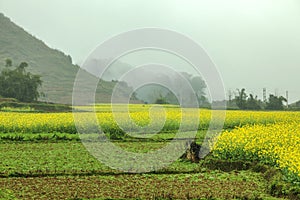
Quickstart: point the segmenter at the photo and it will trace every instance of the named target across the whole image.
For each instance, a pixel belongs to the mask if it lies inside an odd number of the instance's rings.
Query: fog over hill
[[[36,38],[14,23],[7,17],[0,13],[0,69],[3,69],[6,59],[12,59],[14,66],[19,65],[20,62],[27,62],[29,66],[27,70],[35,74],[41,75],[43,83],[41,90],[46,96],[39,99],[45,101],[72,104],[72,94],[74,82],[79,68],[79,66],[72,64],[72,57],[58,50],[49,48],[43,41]],[[107,81],[101,80],[98,85],[97,89],[96,102],[110,102],[110,96],[114,87],[116,82]],[[97,79],[90,74],[86,73],[82,90],[84,94],[85,87],[89,87],[89,81]],[[122,88],[126,91],[131,91],[126,85]]]

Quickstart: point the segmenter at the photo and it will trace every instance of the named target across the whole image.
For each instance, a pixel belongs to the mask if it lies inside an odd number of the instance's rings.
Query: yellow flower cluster
[[[6,112],[0,112],[0,132],[30,133],[53,132],[76,133],[76,131],[73,120],[72,113],[28,113]]]
[[[111,105],[96,105],[98,106],[88,108],[78,107],[77,109],[84,111],[91,111],[95,110],[98,121],[102,128],[107,132],[121,128],[127,131],[137,131],[142,127],[144,132],[151,132],[152,129],[163,131],[174,131],[178,130],[180,126],[186,131],[193,130],[196,128],[204,130],[208,128],[211,122],[212,112],[214,112],[213,116],[221,119],[223,116],[223,111],[215,111],[200,109],[187,109],[187,112],[182,112],[181,108],[174,106],[153,107],[153,105],[129,105],[129,114],[124,107],[119,105],[112,109]],[[48,132],[76,133],[76,130],[73,113],[28,113],[6,112],[0,112],[0,132],[6,132],[35,133]],[[268,112],[246,111],[227,111],[224,125],[224,129],[231,129],[249,124],[267,124],[279,122],[289,122],[296,118],[300,118],[300,112]],[[88,112],[80,112],[83,116]]]
[[[294,121],[280,122],[274,124],[262,125],[264,124],[256,125],[247,125],[243,127],[240,127],[231,131],[225,131],[217,138],[215,143],[213,146],[213,154],[221,158],[228,159],[230,158],[235,159],[256,160],[265,163],[275,165],[282,169],[300,177],[300,118],[293,118]]]

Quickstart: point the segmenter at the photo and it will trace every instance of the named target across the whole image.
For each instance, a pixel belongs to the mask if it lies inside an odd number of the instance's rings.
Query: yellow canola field
[[[227,159],[257,160],[267,164],[269,164],[277,166],[284,171],[288,172],[290,174],[300,176],[300,127],[299,118],[291,122],[280,122],[273,124],[263,125],[263,124],[240,127],[231,131],[226,131],[219,136],[213,147],[214,155],[220,158]]]
[[[135,105],[131,107],[130,114],[121,109],[112,113],[110,107],[106,105],[101,106],[97,106],[96,115],[99,123],[103,129],[107,132],[118,129],[121,127],[127,131],[137,131],[141,127],[149,127],[144,131],[151,131],[151,128],[163,131],[177,131],[181,125],[186,130],[194,130],[198,123],[198,129],[206,129],[209,127],[212,115],[210,110],[190,109],[187,114],[182,114],[180,108],[176,107],[167,107],[156,110],[151,110],[151,105]],[[50,133],[54,132],[71,133],[77,133],[74,121],[73,113],[28,113],[6,112],[0,112],[0,132],[5,133],[16,133]],[[224,125],[224,129],[231,129],[249,124],[267,124],[281,122],[290,122],[300,118],[300,112],[268,112],[246,111],[226,111],[226,117]],[[222,119],[224,111],[212,111],[216,113],[214,117]],[[86,116],[84,115],[90,116],[90,114],[84,112],[77,115]],[[89,118],[88,117],[84,119],[88,122]]]

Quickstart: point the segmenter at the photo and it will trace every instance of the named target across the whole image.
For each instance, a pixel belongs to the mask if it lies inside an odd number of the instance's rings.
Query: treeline
[[[267,100],[266,101],[262,101],[252,94],[247,95],[245,87],[244,88],[240,90],[239,89],[237,94],[233,100],[229,100],[227,105],[230,109],[236,107],[242,110],[283,110],[287,107],[284,105],[287,101],[287,99],[282,96],[278,96],[271,94],[269,96]]]
[[[11,59],[6,59],[5,65],[0,74],[0,97],[17,99],[21,102],[35,102],[44,94],[39,92],[39,89],[42,85],[41,76],[25,71],[28,66],[27,62],[21,62],[18,66],[13,66],[13,63]],[[278,96],[271,94],[269,96],[264,102],[252,94],[247,95],[245,87],[244,89],[238,90],[234,98],[226,102],[229,109],[254,110],[283,110],[287,108],[287,99],[282,96]],[[205,90],[206,86],[204,81],[199,77],[193,77],[192,75],[185,73],[181,73],[190,83],[197,97],[199,106],[202,107],[211,108],[210,104],[205,96]],[[179,104],[179,101],[175,95],[167,89],[159,88],[160,92],[153,96],[153,102],[149,102],[147,103],[166,104]],[[181,91],[177,91],[180,101],[188,101],[191,95],[186,93],[187,89],[183,87],[184,84],[175,78],[174,83]],[[147,91],[148,95],[151,91],[153,92],[155,88],[149,88]],[[300,101],[295,103],[295,105],[300,107]]]

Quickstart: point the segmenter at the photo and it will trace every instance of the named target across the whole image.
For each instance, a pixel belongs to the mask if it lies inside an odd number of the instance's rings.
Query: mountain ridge
[[[40,100],[62,103],[71,103],[71,94],[74,80],[79,67],[72,64],[71,56],[67,56],[61,51],[48,47],[43,41],[28,33],[21,27],[17,25],[2,13],[0,13],[0,61],[2,65],[0,63],[0,68],[3,68],[6,59],[8,58],[13,61],[13,65],[17,65],[21,62],[26,62],[30,65],[27,70],[35,74],[38,74],[42,76],[43,84],[41,91],[45,94],[45,98]]]
[[[0,13],[0,70],[4,68],[6,58],[7,59],[12,59],[14,67],[18,65],[22,62],[26,62],[30,65],[26,70],[32,73],[40,75],[43,82],[42,88],[39,90],[44,93],[46,97],[42,97],[38,100],[43,101],[70,104],[72,103],[72,95],[74,82],[78,71],[79,71],[80,67],[72,63],[72,58],[61,51],[49,47],[41,40],[32,35],[16,24],[2,13]],[[112,91],[117,82],[113,81],[109,81],[99,80],[96,95],[96,103],[106,103],[110,102]],[[94,80],[92,75],[86,72],[86,79],[84,84],[87,88],[90,83],[89,80]],[[131,89],[124,87],[124,92]]]

